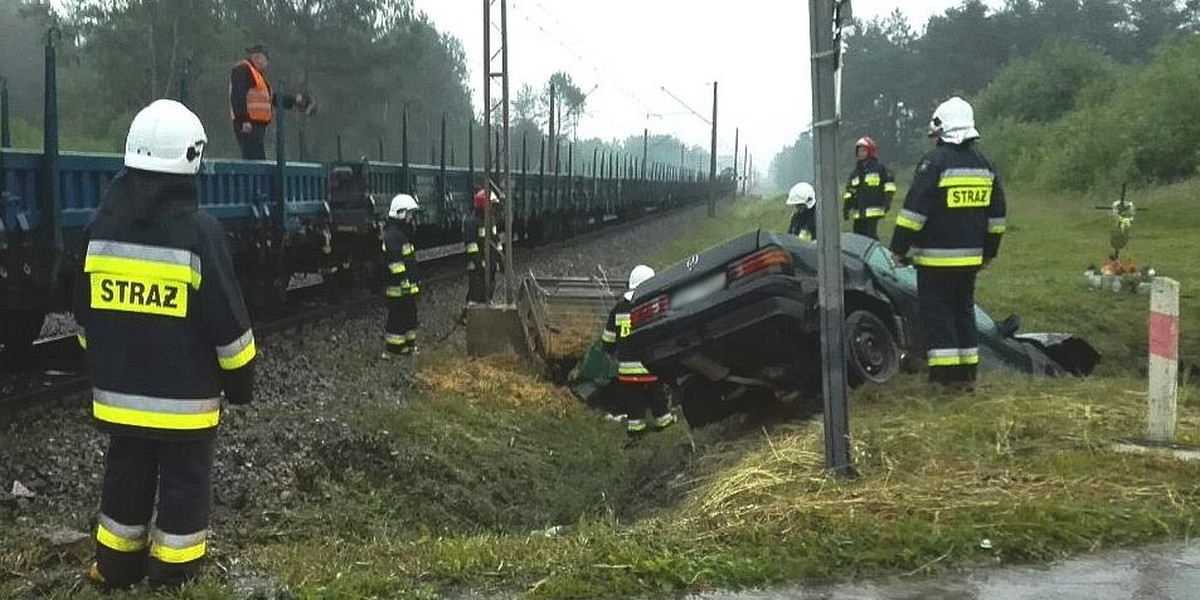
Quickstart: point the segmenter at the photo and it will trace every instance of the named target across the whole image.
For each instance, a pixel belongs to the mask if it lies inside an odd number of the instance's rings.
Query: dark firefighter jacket
[[[126,169],[112,181],[95,216],[85,232],[86,256],[75,287],[74,312],[80,327],[79,341],[87,350],[93,387],[93,415],[103,429],[111,433],[171,440],[212,437],[219,420],[222,392],[232,404],[251,402],[255,341],[222,228],[216,219],[197,209],[195,178]]]
[[[654,383],[658,381],[657,376],[649,372],[645,366],[629,353],[627,344],[621,342],[632,333],[632,324],[630,312],[632,305],[630,300],[633,292],[629,292],[620,298],[609,314],[602,336],[602,342],[606,351],[611,355],[615,355],[618,365],[618,381],[622,383]]]
[[[468,271],[482,268],[490,262],[494,261],[493,270],[500,268],[502,264],[503,245],[497,228],[493,225],[492,234],[492,246],[489,253],[486,249],[486,230],[482,216],[473,213],[465,218],[463,224],[463,240],[467,262]]]
[[[901,255],[911,254],[911,259],[916,265],[926,267],[978,267],[986,260],[996,256],[1006,225],[1006,200],[1000,180],[989,162],[970,142],[960,145],[939,142],[919,163],[903,209],[898,216],[891,247],[894,252]]]
[[[463,226],[463,240],[467,262],[466,267],[468,271],[472,271],[483,268],[484,262],[484,255],[483,251],[485,242],[484,235],[484,229],[482,219],[473,212],[464,219]]]
[[[295,106],[294,97],[287,95],[274,95],[264,75],[256,70],[248,60],[243,60],[232,68],[230,76],[230,97],[231,117],[235,125],[239,127],[247,121],[260,125],[267,125],[273,120],[273,107],[278,106],[285,109],[291,109]]]
[[[406,227],[400,222],[394,219],[388,219],[384,232],[383,246],[388,272],[385,294],[386,298],[402,298],[410,296],[415,296],[420,292],[417,277],[417,264],[415,248],[411,241]]]
[[[816,239],[816,232],[815,209],[802,208],[804,209],[793,211],[788,230],[789,235],[794,235],[805,241],[811,241]]]
[[[858,162],[852,172],[844,194],[844,213],[853,219],[878,218],[885,216],[891,204],[891,200],[897,188],[892,174],[881,162],[874,158],[869,158]]]

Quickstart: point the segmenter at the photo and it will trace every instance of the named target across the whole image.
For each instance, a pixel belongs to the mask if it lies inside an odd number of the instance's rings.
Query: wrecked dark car
[[[818,407],[821,388],[817,264],[817,245],[784,234],[762,230],[737,237],[667,268],[638,288],[631,314],[634,330],[629,340],[646,365],[666,381],[676,382],[685,414],[692,426],[700,426],[749,405],[779,398],[800,400]],[[924,362],[923,340],[919,327],[915,269],[894,265],[889,250],[871,238],[853,234],[842,235],[848,372],[851,385],[889,380],[903,368],[920,369]],[[1083,339],[1067,334],[1017,334],[1019,320],[1015,315],[998,323],[976,305],[982,367],[1046,376],[1089,375],[1100,357]]]

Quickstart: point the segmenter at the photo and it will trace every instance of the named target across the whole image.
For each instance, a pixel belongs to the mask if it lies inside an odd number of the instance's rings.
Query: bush
[[[1012,119],[1018,122],[1048,123],[1057,120],[1076,108],[1082,97],[1094,103],[1105,99],[1112,92],[1120,70],[1115,62],[1095,49],[1077,40],[1069,39],[1047,44],[1034,54],[1008,66],[978,95],[976,103],[981,116],[988,120]]]
[[[1152,61],[1140,71],[1123,73],[1104,57],[1085,58],[1078,47],[1051,45],[1031,59],[1012,65],[977,98],[988,150],[1009,181],[1018,180],[1048,189],[1081,191],[1111,189],[1123,183],[1145,184],[1166,183],[1195,175],[1200,161],[1200,108],[1194,100],[1200,96],[1200,35],[1174,38],[1159,46]],[[1071,97],[1071,110],[1060,113],[1067,95]],[[1057,75],[1069,84],[1052,81]]]

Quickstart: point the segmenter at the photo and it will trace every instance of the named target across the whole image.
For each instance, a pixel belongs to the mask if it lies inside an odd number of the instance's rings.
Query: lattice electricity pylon
[[[513,203],[510,197],[511,184],[509,130],[509,84],[507,30],[507,0],[483,0],[484,12],[484,158],[484,174],[485,188],[497,196],[502,212],[503,229],[500,233],[504,264],[504,304],[511,304],[513,300],[513,268],[512,259]],[[487,202],[485,210],[485,247],[492,248],[496,219],[491,202]],[[485,269],[486,289],[492,289],[492,268]],[[493,127],[499,127],[498,147],[492,148]],[[499,47],[493,51],[492,35],[499,32],[500,42]],[[493,8],[499,4],[499,20],[495,22]]]

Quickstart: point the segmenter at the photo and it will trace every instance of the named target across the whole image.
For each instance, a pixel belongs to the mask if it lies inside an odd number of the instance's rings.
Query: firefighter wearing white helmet
[[[104,588],[128,588],[148,576],[153,587],[174,587],[195,575],[206,553],[211,501],[211,471],[216,433],[223,400],[237,405],[251,402],[256,343],[221,223],[198,208],[196,178],[207,140],[201,121],[181,103],[159,99],[138,113],[130,126],[125,148],[125,168],[112,180],[94,217],[85,232],[85,257],[76,278],[73,312],[80,327],[77,337],[89,356],[95,423],[110,437],[96,532],[96,559],[87,576]]]
[[[921,327],[925,339],[930,380],[953,387],[970,387],[975,379],[979,359],[978,336],[974,316],[974,294],[977,271],[987,267],[996,256],[1006,225],[1006,199],[998,173],[974,144],[979,135],[971,106],[961,98],[954,97],[941,104],[934,113],[929,132],[936,145],[919,163],[903,209],[898,216],[891,247],[897,261],[916,264]]]
[[[615,392],[618,396],[616,404],[624,409],[627,434],[636,435],[646,431],[648,424],[645,418],[648,409],[652,415],[648,425],[660,430],[676,422],[676,417],[669,409],[667,399],[656,375],[652,373],[633,355],[623,341],[631,335],[634,326],[631,315],[635,290],[654,277],[655,271],[647,265],[638,265],[631,271],[628,281],[628,289],[617,302],[608,317],[601,341],[607,353],[618,362],[618,375]]]
[[[804,241],[813,241],[816,237],[816,219],[815,214],[816,194],[812,185],[807,182],[799,182],[790,189],[786,202],[788,206],[795,207],[789,224],[788,233],[795,236]]]
[[[416,350],[418,325],[417,298],[420,290],[417,279],[417,262],[413,242],[415,231],[418,202],[412,195],[398,193],[391,202],[385,227],[383,247],[388,274],[385,289],[387,312],[384,335],[386,352],[383,356],[387,358],[391,354],[410,355]]]

